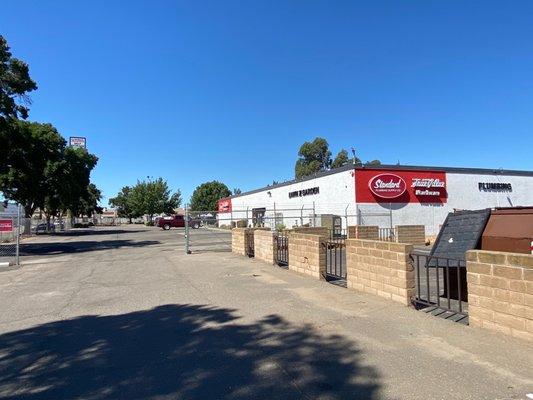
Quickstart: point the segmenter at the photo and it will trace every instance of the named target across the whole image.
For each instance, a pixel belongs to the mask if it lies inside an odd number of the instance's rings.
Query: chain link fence
[[[393,232],[393,209],[364,208],[353,204],[312,204],[297,207],[285,205],[276,205],[265,207],[253,206],[236,208],[223,212],[210,210],[198,211],[193,211],[186,208],[186,215],[185,220],[190,222],[185,226],[186,252],[218,251],[231,251],[231,229],[236,227],[243,228],[247,227],[266,228],[277,231],[301,227],[324,227],[333,232],[333,236],[346,237],[347,226],[358,225],[375,225],[389,233]]]
[[[21,224],[25,222],[20,215],[20,206],[11,207],[6,203],[6,207],[2,206],[3,211],[0,211],[0,266],[19,265],[20,263],[20,236],[22,229]]]

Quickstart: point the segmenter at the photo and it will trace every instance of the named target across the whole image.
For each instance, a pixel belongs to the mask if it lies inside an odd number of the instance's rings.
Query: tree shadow
[[[48,255],[61,254],[79,253],[91,251],[98,251],[122,248],[135,248],[161,244],[161,241],[147,240],[142,241],[122,240],[104,240],[100,241],[81,241],[69,242],[47,243],[28,243],[20,245],[20,256]]]
[[[86,236],[103,235],[113,235],[141,233],[142,232],[146,234],[147,230],[140,230],[108,229],[102,229],[80,228],[78,229],[70,230],[48,234],[51,236],[70,237]]]
[[[339,335],[322,335],[311,325],[295,325],[274,314],[252,323],[238,322],[235,310],[201,305],[165,305],[153,309],[112,316],[84,316],[73,319],[53,322],[23,330],[7,333],[0,336],[0,397],[15,399],[63,399],[68,398],[101,399],[179,398],[192,399],[246,399],[250,398],[279,399],[309,398],[368,399],[377,397],[379,375],[372,367],[360,365],[361,353],[353,342]]]

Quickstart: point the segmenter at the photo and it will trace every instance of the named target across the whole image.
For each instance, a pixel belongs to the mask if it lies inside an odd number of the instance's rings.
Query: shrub
[[[276,231],[281,232],[285,230],[286,230],[286,226],[282,223],[280,223],[276,225]]]

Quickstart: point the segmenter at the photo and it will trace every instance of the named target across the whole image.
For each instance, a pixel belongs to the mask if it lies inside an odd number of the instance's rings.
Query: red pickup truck
[[[165,230],[169,230],[172,227],[185,227],[185,217],[182,215],[175,215],[173,216],[168,216],[160,218],[157,222],[157,226]],[[200,227],[200,221],[189,218],[188,225],[190,228],[197,229]]]

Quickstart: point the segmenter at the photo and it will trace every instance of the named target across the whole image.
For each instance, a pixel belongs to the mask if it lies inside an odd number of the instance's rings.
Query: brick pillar
[[[498,332],[533,342],[533,255],[479,250],[467,251],[467,281],[469,309],[469,324]]]
[[[348,226],[348,238],[360,239],[377,240],[379,239],[379,226],[372,226],[357,225],[353,226]]]
[[[276,254],[277,250],[276,243],[274,236],[274,232],[270,230],[266,229],[254,229],[254,258],[258,260],[264,261],[271,264],[275,264],[276,260]]]
[[[232,252],[236,254],[242,255],[246,255],[246,234],[247,228],[234,228],[231,230],[232,236]]]
[[[325,280],[326,266],[326,250],[325,243],[326,239],[324,236],[313,234],[307,234],[295,232],[289,232],[289,269],[297,272],[311,276],[317,279]]]
[[[415,290],[415,274],[410,255],[414,246],[405,244],[393,243],[373,240],[349,239],[346,242],[347,270],[347,287],[377,295],[409,306]]]
[[[397,238],[397,242],[416,245],[425,245],[425,225],[396,225]]]

